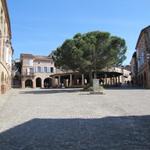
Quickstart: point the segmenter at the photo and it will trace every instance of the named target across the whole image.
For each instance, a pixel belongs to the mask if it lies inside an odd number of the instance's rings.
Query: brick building
[[[150,26],[147,27],[143,29],[142,30],[139,36],[136,46],[136,50],[137,64],[137,82],[139,86],[146,88],[150,88]]]
[[[9,17],[7,5],[6,0],[0,0],[0,94],[2,94],[6,92],[7,90],[11,88],[11,75],[12,57],[13,51],[11,43],[11,30]]]

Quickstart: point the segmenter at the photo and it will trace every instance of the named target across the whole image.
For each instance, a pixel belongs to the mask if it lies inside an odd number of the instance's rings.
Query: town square
[[[16,89],[9,92],[8,95],[3,95],[0,99],[3,103],[0,112],[0,149],[13,150],[23,149],[44,150],[53,149],[64,150],[68,149],[73,150],[83,149],[96,150],[102,149],[105,150],[109,149],[116,150],[128,149],[129,150],[148,150],[150,147],[149,141],[150,137],[149,130],[150,132],[150,111],[149,107],[150,103],[150,99],[149,90],[131,89],[133,90],[106,90],[104,95],[91,95],[87,92],[80,91],[79,89],[48,89],[44,90],[34,89],[33,90],[29,89],[21,90]]]
[[[146,0],[121,1],[117,0],[112,1],[92,0],[74,0],[70,1],[66,0],[59,1],[47,0],[43,2],[30,0],[23,1],[11,0],[0,0],[0,150],[150,150],[150,49],[150,26],[148,13],[150,1]]]

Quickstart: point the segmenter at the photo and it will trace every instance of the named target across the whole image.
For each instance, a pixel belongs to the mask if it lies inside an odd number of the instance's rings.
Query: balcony
[[[22,72],[21,76],[24,77],[34,77],[35,75],[35,73],[33,72]]]

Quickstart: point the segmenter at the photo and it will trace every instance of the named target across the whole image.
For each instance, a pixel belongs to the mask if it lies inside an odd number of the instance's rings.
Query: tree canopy
[[[77,33],[72,39],[68,39],[59,47],[54,52],[54,58],[56,66],[64,68],[62,69],[67,69],[76,70],[84,73],[89,72],[96,72],[101,70],[105,68],[106,67],[110,67],[114,65],[121,65],[122,63],[126,58],[125,54],[127,49],[126,45],[125,40],[119,37],[115,36],[111,36],[111,34],[107,32],[93,31],[95,32],[90,32],[83,34]]]

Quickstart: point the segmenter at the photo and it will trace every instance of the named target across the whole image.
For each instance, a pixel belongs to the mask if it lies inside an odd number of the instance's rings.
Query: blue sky
[[[20,55],[20,53],[31,53],[37,55],[47,55],[61,45],[65,39],[71,38],[77,33],[83,33],[97,30],[102,31],[107,31],[114,35],[119,36],[125,39],[128,49],[127,54],[127,59],[123,64],[128,64],[135,49],[135,46],[141,29],[149,25],[150,19],[150,0],[42,0],[8,0],[9,13],[11,21],[12,35],[12,39],[13,47],[15,51],[14,58],[18,58]]]

